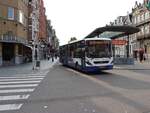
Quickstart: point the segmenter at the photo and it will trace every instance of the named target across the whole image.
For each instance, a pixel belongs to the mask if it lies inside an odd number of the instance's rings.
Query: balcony
[[[14,43],[18,43],[26,45],[28,44],[27,40],[25,40],[25,39],[14,36],[4,35],[0,35],[0,42]]]

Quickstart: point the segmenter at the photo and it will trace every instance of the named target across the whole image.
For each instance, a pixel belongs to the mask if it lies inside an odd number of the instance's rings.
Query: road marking
[[[14,93],[27,92],[33,92],[35,90],[33,89],[12,89],[8,90],[0,90],[0,93]]]
[[[29,87],[35,87],[39,85],[37,84],[23,84],[19,85],[0,85],[0,88],[16,88]]]
[[[26,78],[30,77],[28,78],[32,77],[30,78],[34,77],[32,78],[39,78],[37,77],[44,78],[45,76],[46,75],[40,76],[42,75],[37,76],[33,75],[25,75],[21,77],[28,77]],[[19,77],[19,76],[18,75],[18,77]]]
[[[104,87],[116,92],[120,93],[120,91],[124,91],[125,89],[120,88],[112,86],[108,83],[105,82],[101,80],[99,80],[91,76],[89,76],[85,74],[79,72],[71,69],[67,69],[67,70],[75,73],[79,75],[92,81],[100,85],[103,85]]]
[[[7,104],[5,105],[0,105],[0,111],[4,111],[13,110],[19,110],[23,104]]]
[[[9,100],[19,100],[28,99],[30,95],[29,94],[27,95],[18,95],[4,96],[0,96],[0,101]]]
[[[26,83],[40,83],[42,81],[19,81],[15,82],[0,82],[0,85],[5,84],[18,84],[23,83],[21,84]]]
[[[9,79],[22,78],[44,78],[46,76],[14,76],[12,77],[0,77],[0,79]]]
[[[30,80],[42,80],[44,78],[30,78],[24,79],[25,78],[21,79],[0,79],[0,82],[5,81],[22,81],[25,80],[23,81]]]

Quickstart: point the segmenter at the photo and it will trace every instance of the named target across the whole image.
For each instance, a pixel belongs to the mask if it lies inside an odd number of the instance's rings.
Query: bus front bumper
[[[105,66],[97,66],[85,67],[84,70],[86,72],[98,72],[104,70],[109,70],[113,69],[113,65],[109,65]]]

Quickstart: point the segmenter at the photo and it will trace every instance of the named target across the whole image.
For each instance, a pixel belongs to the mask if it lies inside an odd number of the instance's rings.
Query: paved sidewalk
[[[148,60],[141,62],[137,61],[136,60],[134,65],[116,65],[115,64],[114,69],[122,69],[135,70],[150,70],[150,60]]]
[[[51,60],[51,59],[49,60],[41,60],[40,63],[40,69],[38,70],[32,70],[33,65],[32,64],[32,63],[21,64],[19,65],[13,66],[1,67],[0,70],[0,76],[3,75],[7,76],[8,74],[8,76],[12,75],[23,74],[21,75],[30,74],[46,74],[52,66],[58,62],[58,58],[57,60],[55,59],[53,63]]]

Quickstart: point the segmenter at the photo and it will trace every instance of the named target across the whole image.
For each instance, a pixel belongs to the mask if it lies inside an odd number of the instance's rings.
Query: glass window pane
[[[23,20],[24,22],[23,18],[23,14],[21,10],[19,10],[19,22],[23,24]]]
[[[8,19],[14,20],[14,8],[10,7],[8,7]]]

